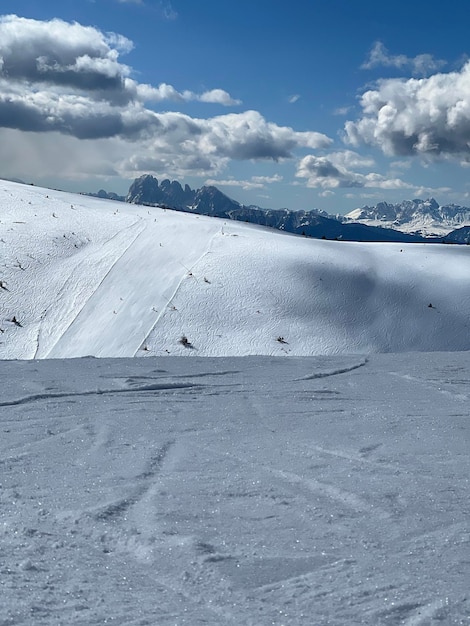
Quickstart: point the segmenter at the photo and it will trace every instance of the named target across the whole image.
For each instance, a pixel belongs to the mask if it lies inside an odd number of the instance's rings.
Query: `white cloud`
[[[276,174],[277,175],[269,176],[253,176],[252,175],[251,180],[257,183],[266,184],[270,184],[276,182],[280,182],[283,180],[283,176]]]
[[[213,89],[193,98],[206,103],[212,103],[221,104],[227,106],[240,105],[242,101],[233,98],[225,91],[221,89]]]
[[[145,151],[144,162],[148,163],[149,158],[155,158],[179,170],[220,171],[229,160],[258,160],[269,159],[276,160],[292,157],[295,149],[301,147],[319,148],[328,146],[332,141],[326,136],[312,132],[300,132],[268,122],[257,111],[246,111],[238,114],[229,114],[206,119],[199,119],[175,112],[152,114],[155,122],[149,137],[141,144]],[[137,154],[134,158],[132,166],[138,170],[146,170]]]
[[[298,162],[296,177],[306,179],[308,187],[328,189],[343,188],[364,188],[397,189],[412,188],[411,185],[397,178],[390,178],[374,172],[364,174],[353,171],[350,167],[367,167],[374,162],[350,151],[332,153],[327,156],[321,156],[307,155]]]
[[[225,180],[221,179],[208,179],[205,183],[206,185],[225,186],[240,187],[245,190],[260,189],[264,189],[269,184],[282,181],[283,177],[279,175],[274,175],[272,176],[252,176],[250,180],[238,180],[230,178]]]
[[[419,75],[423,76],[429,73],[435,72],[446,65],[446,61],[435,59],[431,54],[421,54],[414,57],[408,57],[405,55],[390,55],[388,51],[382,42],[377,41],[370,52],[367,61],[362,64],[361,69],[372,69],[376,67],[392,67],[398,69],[410,69],[413,75]]]
[[[239,187],[245,190],[261,189],[265,187],[263,184],[253,182],[253,181],[242,180],[228,179],[208,179],[205,181],[205,185],[218,186],[224,186]]]
[[[329,154],[328,157],[334,164],[345,169],[356,168],[372,168],[375,164],[374,159],[362,155],[350,150],[344,150],[335,152]]]
[[[448,187],[437,187],[437,188],[425,186],[415,187],[414,193],[415,197],[422,197],[437,196],[441,194],[447,195],[452,192],[452,189]]]
[[[171,21],[177,19],[178,15],[177,11],[173,9],[172,3],[168,1],[161,1],[159,4],[161,13],[163,17],[167,20]]]
[[[341,116],[347,115],[348,113],[352,108],[351,106],[347,106],[343,107],[340,107],[336,108],[333,112],[334,115]]]
[[[364,143],[377,146],[387,155],[460,156],[466,160],[470,158],[470,62],[467,62],[459,72],[438,73],[428,78],[416,79],[392,79],[379,81],[376,89],[366,91],[361,98],[363,117],[355,122],[349,121],[345,123],[346,141],[355,146]]]
[[[133,99],[137,100],[143,103],[148,102],[153,102],[170,101],[181,102],[198,101],[206,103],[220,104],[224,106],[237,106],[241,104],[241,101],[232,98],[229,93],[221,89],[214,89],[201,94],[197,94],[189,90],[185,90],[180,92],[171,85],[163,83],[156,87],[146,84],[139,83],[129,78],[125,78],[124,81],[126,90],[132,95]]]
[[[0,136],[7,137],[8,157],[4,154],[3,162],[8,160],[8,166],[23,172],[27,162],[31,166],[29,172],[43,172],[45,164],[51,170],[71,176],[69,164],[74,163],[77,171],[74,177],[80,172],[98,175],[100,170],[107,172],[111,169],[124,178],[131,178],[149,172],[167,172],[169,176],[199,175],[204,176],[217,174],[224,170],[230,160],[277,160],[293,156],[293,151],[300,147],[326,147],[331,140],[317,133],[302,133],[267,122],[259,113],[252,111],[200,120],[177,112],[156,113],[135,105],[116,112],[115,108],[106,104],[94,107],[92,117],[87,99],[65,98],[52,102],[48,93],[44,98],[50,115],[45,115],[44,103],[29,102],[24,112],[23,127],[28,133],[4,129]],[[254,177],[249,183],[257,188],[278,180],[274,177]],[[93,153],[89,169],[87,157]]]
[[[292,104],[297,102],[301,97],[299,94],[294,94],[288,97],[288,102]]]
[[[180,112],[157,112],[145,107],[146,102],[174,101],[178,103],[192,100],[228,105],[239,104],[225,90],[215,88],[198,95],[188,90],[180,91],[164,82],[157,87],[137,82],[132,76],[132,69],[119,61],[120,54],[131,49],[133,43],[118,34],[105,34],[94,28],[57,20],[46,22],[10,16],[0,17],[0,108],[0,128],[26,132],[31,149],[35,146],[48,150],[47,145],[68,145],[78,165],[86,169],[81,154],[89,154],[91,145],[96,142],[99,155],[107,154],[107,163],[103,163],[102,171],[112,170],[127,178],[146,172],[164,171],[176,175],[213,175],[222,171],[231,160],[279,160],[293,158],[295,151],[301,148],[317,149],[329,147],[333,141],[324,134],[311,131],[300,132],[268,121],[257,110],[226,114],[204,119],[191,117]],[[56,172],[69,170],[59,161],[52,159]],[[252,185],[263,185],[276,181],[267,179],[248,181]],[[21,161],[21,154],[12,149],[12,160]],[[101,170],[93,158],[96,173]],[[40,135],[50,138],[49,144]],[[37,171],[42,168],[36,160]]]
[[[42,91],[44,97],[47,91],[51,93],[51,99],[64,93],[69,96],[78,94],[100,102],[106,101],[113,105],[124,105],[135,101],[144,102],[148,101],[159,102],[164,100],[183,101],[197,100],[208,103],[215,103],[229,106],[241,103],[222,89],[214,89],[198,94],[188,90],[180,92],[170,85],[163,83],[157,87],[138,83],[131,78],[132,69],[119,60],[119,56],[130,51],[134,44],[127,38],[115,33],[103,33],[95,28],[56,19],[46,22],[10,15],[0,17],[0,77],[2,81],[2,98],[9,101],[10,92],[14,92],[17,104],[22,93],[24,101]],[[13,101],[9,107],[11,123],[14,116]],[[20,109],[17,114],[21,125]]]
[[[404,170],[409,169],[410,169],[411,165],[411,161],[407,160],[398,160],[390,163],[390,167],[394,169]]]

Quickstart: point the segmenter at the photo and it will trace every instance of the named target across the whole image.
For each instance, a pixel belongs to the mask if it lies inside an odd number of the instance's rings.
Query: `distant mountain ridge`
[[[314,238],[339,239],[347,241],[384,241],[407,242],[423,242],[428,240],[419,235],[403,233],[396,230],[369,226],[358,223],[346,223],[322,211],[294,211],[287,209],[264,209],[254,205],[243,205],[227,196],[214,186],[207,186],[194,190],[187,185],[183,188],[178,181],[163,180],[160,184],[157,179],[150,175],[143,175],[133,182],[125,199],[128,203],[166,206],[168,208],[210,216],[248,222]]]
[[[445,240],[446,243],[470,244],[470,226],[464,226],[464,227],[457,229],[446,235]]]
[[[372,226],[380,226],[395,229],[403,232],[414,233],[426,236],[443,236],[454,230],[470,224],[470,208],[452,204],[440,206],[434,198],[407,200],[397,204],[392,204],[385,202],[380,202],[376,205],[371,207],[367,206],[353,210],[343,217],[344,223],[360,223]]]
[[[183,186],[176,180],[163,179],[159,184],[158,179],[148,174],[135,179],[125,197],[102,190],[87,195],[107,199],[124,201],[129,203],[165,207],[170,209],[210,216],[247,222],[316,238],[337,239],[348,241],[387,241],[420,243],[427,242],[469,243],[470,217],[470,208],[452,204],[440,206],[434,198],[407,200],[397,204],[381,202],[374,206],[358,208],[344,215],[330,215],[324,211],[313,209],[308,211],[300,210],[261,208],[255,205],[244,205],[230,198],[214,186],[204,186],[199,189],[193,189],[187,184]]]

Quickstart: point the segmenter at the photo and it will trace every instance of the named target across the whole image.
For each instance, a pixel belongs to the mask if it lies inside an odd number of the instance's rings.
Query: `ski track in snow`
[[[178,251],[162,252],[162,248],[156,244],[157,229],[141,230],[131,243],[115,261],[95,291],[48,355],[53,358],[64,356],[71,351],[78,356],[84,356],[88,351],[81,346],[90,344],[90,339],[95,341],[94,354],[98,356],[134,356],[145,343],[146,338],[171,300],[188,271],[185,267],[191,267],[196,263],[198,258],[205,255],[210,245],[206,237],[195,241],[192,237],[190,231],[181,234]],[[155,275],[150,286],[145,270],[148,266],[155,268]],[[219,226],[215,224],[209,231],[208,236],[212,237]],[[125,345],[120,340],[121,334],[127,335]],[[96,319],[102,320],[103,326],[97,325]]]
[[[461,377],[456,397],[429,394],[425,384],[442,372],[464,371],[470,366],[467,353],[370,357],[366,368],[354,357],[297,358],[252,357],[242,358],[79,359],[66,361],[0,362],[2,380],[7,381],[0,407],[0,463],[2,470],[0,494],[0,546],[1,624],[15,624],[148,624],[244,624],[252,626],[318,624],[371,624],[384,625],[467,624],[470,535],[468,531],[468,418],[450,417],[462,403],[458,396],[470,384]],[[390,385],[391,374],[398,371],[409,378],[401,396]]]
[[[4,544],[18,563],[9,559],[10,579],[34,589],[29,604],[37,623],[53,623],[58,617],[56,588],[60,571],[61,589],[67,590],[65,613],[68,623],[99,623],[101,606],[106,606],[108,618],[123,623],[159,623],[309,624],[329,624],[464,623],[465,602],[455,586],[460,571],[457,562],[452,585],[433,598],[442,575],[433,578],[431,562],[444,550],[468,548],[468,532],[464,521],[450,525],[426,515],[420,522],[407,507],[410,489],[401,457],[389,449],[391,432],[355,448],[347,425],[373,392],[364,388],[372,375],[377,392],[371,403],[396,416],[400,408],[389,409],[381,387],[388,385],[388,372],[378,376],[379,365],[373,359],[368,368],[332,367],[326,362],[258,360],[206,364],[192,359],[176,373],[161,360],[157,368],[146,358],[144,370],[121,360],[112,362],[88,360],[89,378],[108,378],[127,390],[115,404],[113,395],[56,396],[57,412],[37,413],[45,399],[1,407],[3,411],[36,410],[36,422],[14,422],[27,439],[27,458],[53,485],[65,507],[54,512],[50,502],[36,522],[18,533],[19,544],[8,529],[13,519],[8,513]],[[57,440],[79,446],[67,463],[76,457],[85,490],[79,489],[76,474],[74,492],[80,497],[74,502],[56,479],[63,475],[67,483],[74,476],[72,468],[52,475],[42,454]],[[32,445],[32,425],[64,412],[66,400],[87,404],[81,411],[86,429],[75,427],[46,435]],[[190,379],[204,378],[205,386],[194,391],[175,388],[172,396],[149,395],[137,403],[144,380],[152,387],[171,381],[178,384]],[[299,367],[322,374],[337,369],[351,369],[341,377],[308,378],[300,375]],[[394,512],[393,489],[393,480],[405,487],[398,518]],[[33,519],[35,508],[17,492],[17,502]],[[423,475],[421,484],[426,493],[437,476]],[[329,432],[334,433],[335,448],[318,442]],[[336,408],[326,425],[322,414],[333,402]],[[49,580],[40,596],[34,580],[45,580]],[[400,565],[407,557],[411,570],[405,577]],[[284,410],[304,408],[304,414],[292,412],[286,423]],[[299,399],[310,390],[312,409]],[[73,553],[77,569],[71,571],[65,564]],[[381,453],[390,455],[388,463],[370,457]],[[40,555],[53,552],[57,567]],[[106,578],[99,574],[102,560],[107,563]],[[7,476],[18,465],[6,460]],[[83,559],[92,567],[89,577],[81,564]],[[417,404],[426,404],[426,395],[416,395]],[[349,487],[345,469],[356,476]],[[78,362],[68,365],[67,381]],[[379,479],[384,482],[378,490],[370,487]],[[60,364],[43,362],[52,371]],[[151,438],[150,423],[159,424]],[[361,429],[372,426],[365,417]],[[129,422],[129,411],[136,411],[135,418]],[[359,494],[365,488],[368,500]],[[96,577],[102,584],[91,586]],[[442,493],[438,484],[434,497]]]
[[[307,376],[302,377],[300,380],[311,380],[330,377],[351,372],[358,368],[363,367],[368,363],[368,359],[366,358],[359,363],[346,368],[338,369],[327,372],[321,372],[317,373]]]
[[[140,351],[144,350],[161,317],[162,317],[171,303],[175,298],[183,282],[188,276],[192,277],[197,265],[205,256],[210,253],[212,241],[218,233],[214,233],[209,241],[205,250],[197,260],[191,263],[185,274],[181,278],[172,293],[149,329],[145,334],[145,336],[139,347],[135,352],[133,356],[137,356]]]
[[[100,288],[106,278],[111,272],[118,261],[132,245],[145,226],[141,223],[136,222],[129,227],[117,233],[97,250],[93,251],[73,269],[71,275],[67,278],[56,299],[44,313],[38,335],[38,346],[34,358],[50,358],[56,346],[60,341],[65,333],[68,333],[87,303]],[[107,266],[106,261],[109,256],[110,264],[106,272],[90,293],[84,298],[82,293],[76,295],[74,286],[79,283],[84,271],[88,273],[94,266],[99,265],[101,271]],[[47,349],[43,347],[44,337],[42,336],[45,319],[53,316],[55,319],[48,319],[47,329],[49,334],[53,328],[55,336],[52,343],[47,340]],[[57,328],[63,320],[71,320],[60,336],[57,336]],[[69,299],[72,294],[74,300],[69,304]]]
[[[441,394],[453,399],[454,400],[459,400],[464,402],[468,402],[469,396],[465,394],[459,393],[441,388],[439,381],[437,381],[433,384],[430,384],[429,381],[423,381],[417,377],[406,374],[402,374],[398,372],[391,372],[391,375],[400,379],[401,380],[414,383],[417,383],[421,385],[431,392]]]
[[[4,402],[0,402],[0,407],[15,406],[36,402],[40,400],[47,400],[80,397],[99,395],[111,395],[123,393],[130,393],[156,391],[171,391],[177,389],[197,389],[201,387],[193,384],[178,383],[168,384],[151,384],[138,387],[134,387],[131,389],[100,389],[89,391],[85,391],[73,393],[50,393],[38,394]]]

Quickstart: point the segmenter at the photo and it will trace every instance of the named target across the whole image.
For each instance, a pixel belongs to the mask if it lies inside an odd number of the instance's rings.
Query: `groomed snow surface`
[[[73,195],[0,181],[0,418],[0,626],[82,625],[187,626],[321,626],[470,625],[470,469],[469,448],[470,350],[470,248],[461,246],[346,243],[310,240],[243,224]]]
[[[353,354],[362,353],[470,349],[470,247],[464,246],[352,243],[307,239],[264,228],[212,218],[97,199],[0,181],[0,337],[0,358],[64,358],[91,355],[102,357],[165,355],[206,356]],[[188,341],[185,346],[180,341],[184,335]]]

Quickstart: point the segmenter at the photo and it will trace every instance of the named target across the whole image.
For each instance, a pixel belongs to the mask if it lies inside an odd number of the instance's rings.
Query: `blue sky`
[[[0,27],[0,175],[76,191],[112,190],[124,194],[133,178],[148,172],[159,178],[177,179],[194,187],[212,183],[240,202],[275,208],[322,209],[335,213],[383,200],[396,202],[406,198],[434,196],[440,203],[470,204],[470,64],[468,60],[468,9],[463,1],[449,5],[421,0],[380,3],[364,0],[290,0],[198,0],[47,0],[43,1],[3,0]]]

